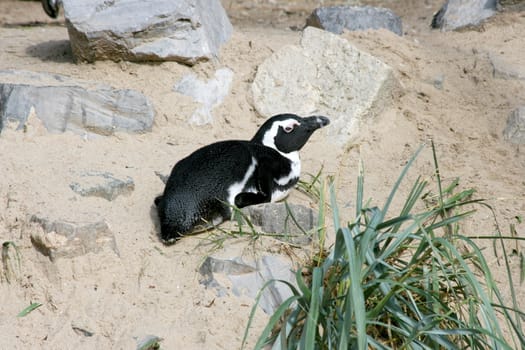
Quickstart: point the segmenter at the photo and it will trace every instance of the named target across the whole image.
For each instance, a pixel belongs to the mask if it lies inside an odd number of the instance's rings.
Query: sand
[[[0,242],[13,241],[19,249],[22,264],[9,284],[4,278],[0,284],[0,331],[3,349],[133,349],[148,333],[163,338],[162,349],[238,349],[253,302],[250,297],[218,297],[214,290],[206,290],[199,282],[198,267],[209,253],[221,257],[243,256],[247,258],[286,251],[300,257],[307,248],[291,248],[268,238],[253,243],[247,238],[228,239],[219,250],[205,244],[206,234],[188,237],[172,246],[165,246],[158,240],[152,201],[164,188],[155,172],[167,174],[175,162],[197,148],[216,140],[250,138],[265,118],[258,116],[250,102],[249,88],[259,64],[284,45],[297,44],[306,16],[323,1],[222,1],[236,29],[230,41],[222,48],[219,61],[189,67],[175,63],[147,64],[105,62],[74,64],[63,17],[51,21],[36,2],[1,1],[0,6],[0,69],[21,69],[62,74],[76,78],[100,81],[114,87],[136,89],[151,99],[157,114],[152,132],[140,135],[118,134],[89,141],[72,133],[50,134],[34,119],[24,133],[7,127],[0,136]],[[521,12],[502,11],[478,28],[447,33],[432,30],[427,26],[442,1],[375,1],[368,4],[389,6],[402,17],[405,34],[402,38],[383,30],[342,34],[346,39],[392,66],[404,92],[385,111],[365,124],[353,144],[341,149],[334,145],[320,129],[302,151],[303,173],[315,173],[323,166],[323,174],[334,176],[344,217],[352,217],[358,164],[362,159],[366,174],[366,196],[380,206],[406,162],[421,144],[434,140],[443,180],[448,183],[458,176],[461,189],[475,188],[475,198],[484,198],[496,213],[482,207],[462,226],[466,235],[493,235],[496,220],[505,235],[512,223],[520,237],[525,234],[525,224],[516,220],[525,214],[525,157],[522,147],[504,141],[503,132],[509,112],[525,102],[525,81],[494,78],[489,54],[499,54],[511,62],[522,62],[525,55],[525,15]],[[114,234],[117,249],[105,248],[99,252],[51,261],[35,249],[29,236],[35,228],[28,220],[35,213],[64,220],[103,217]],[[207,79],[224,66],[235,72],[232,90],[223,103],[213,110],[214,123],[203,126],[191,126],[186,122],[196,106],[192,99],[173,92],[173,85],[189,72]],[[110,202],[101,198],[78,196],[68,187],[82,171],[107,171],[120,178],[131,177],[135,184],[134,192]],[[404,193],[419,174],[434,183],[432,153],[428,145],[416,162],[403,189]],[[486,249],[488,258],[504,293],[510,291],[500,259]],[[289,201],[315,206],[309,198],[294,190]],[[258,311],[254,323],[253,335],[261,330],[268,316]],[[43,304],[24,318],[15,316],[33,301]],[[519,260],[513,256],[511,262],[516,279]],[[518,300],[524,300],[525,293],[517,283]],[[483,246],[490,248],[488,241],[478,241]]]

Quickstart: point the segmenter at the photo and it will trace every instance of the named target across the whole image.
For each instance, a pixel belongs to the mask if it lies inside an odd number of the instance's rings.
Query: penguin
[[[186,234],[211,227],[231,218],[232,206],[242,208],[251,205],[282,200],[299,180],[301,168],[299,151],[306,143],[314,131],[329,124],[329,118],[322,116],[301,117],[294,114],[279,114],[270,118],[263,123],[251,140],[234,140],[220,141],[200,148],[175,164],[169,176],[163,193],[154,200],[160,221],[160,236],[164,243],[171,244]]]
[[[61,6],[62,6],[62,0],[41,0],[42,6],[47,15],[52,18],[57,18],[59,14]]]

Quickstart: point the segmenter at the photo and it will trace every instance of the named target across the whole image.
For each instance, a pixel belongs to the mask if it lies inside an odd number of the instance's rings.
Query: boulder
[[[383,28],[391,31],[398,35],[403,36],[401,18],[389,9],[367,6],[349,6],[341,5],[339,6],[323,7],[315,9],[306,21],[306,25],[315,27],[329,31],[335,34],[341,34],[344,29],[352,31]]]
[[[220,46],[228,40],[233,30],[228,18],[219,0],[155,0],[151,1],[133,0],[118,0],[114,1],[100,0],[85,1],[81,0],[63,0],[64,14],[73,53],[77,60],[92,62],[96,60],[161,61],[176,61],[191,65],[203,60],[208,60],[218,55]]]
[[[108,225],[105,221],[92,214],[85,214],[83,220],[70,220],[59,218],[51,218],[41,214],[33,214],[29,221],[41,227],[31,231],[31,240],[34,246],[43,254],[53,260],[60,257],[73,257],[85,254],[89,252],[97,252],[107,246],[117,252],[115,238]]]
[[[24,128],[32,109],[48,131],[55,133],[60,133],[67,130],[82,134],[91,134],[110,135],[117,131],[135,133],[150,131],[152,127],[155,113],[152,105],[144,95],[137,91],[126,89],[114,89],[106,85],[94,82],[73,79],[63,75],[16,70],[1,70],[0,76],[0,127],[8,121],[19,122],[18,129]]]
[[[506,127],[504,131],[504,138],[508,141],[515,144],[525,144],[525,106],[521,106],[510,113],[508,118]]]
[[[495,14],[497,6],[497,0],[447,0],[441,8],[433,17],[431,24],[432,28],[440,29],[443,31],[449,31],[458,29],[469,26],[475,26],[480,24],[484,20]]]
[[[399,85],[392,68],[368,53],[358,49],[343,37],[312,27],[308,27],[304,30],[299,46],[293,45],[286,46],[275,52],[259,66],[252,87],[253,103],[258,113],[266,117],[281,113],[290,112],[302,115],[320,114],[330,117],[331,122],[327,129],[327,133],[336,144],[343,145],[354,140],[357,135],[361,123],[380,112],[392,102],[392,96],[398,93]]]
[[[120,195],[128,195],[135,189],[134,181],[129,177],[123,180],[114,177],[113,174],[107,172],[89,171],[79,175],[77,182],[70,183],[70,187],[73,191],[82,196],[94,196],[103,198],[109,201],[113,200]]]

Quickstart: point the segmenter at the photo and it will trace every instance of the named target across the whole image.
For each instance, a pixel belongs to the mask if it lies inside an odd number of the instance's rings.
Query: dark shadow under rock
[[[74,59],[69,40],[51,40],[53,41],[48,41],[29,46],[26,50],[26,53],[31,56],[41,59],[43,61],[48,61],[60,63],[70,63],[74,62]]]

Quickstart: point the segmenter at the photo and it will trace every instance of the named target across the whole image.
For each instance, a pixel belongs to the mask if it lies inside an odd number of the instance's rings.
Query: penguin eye
[[[284,126],[283,128],[286,133],[291,133],[289,132],[293,131],[294,127],[293,125],[286,125],[288,126]]]

